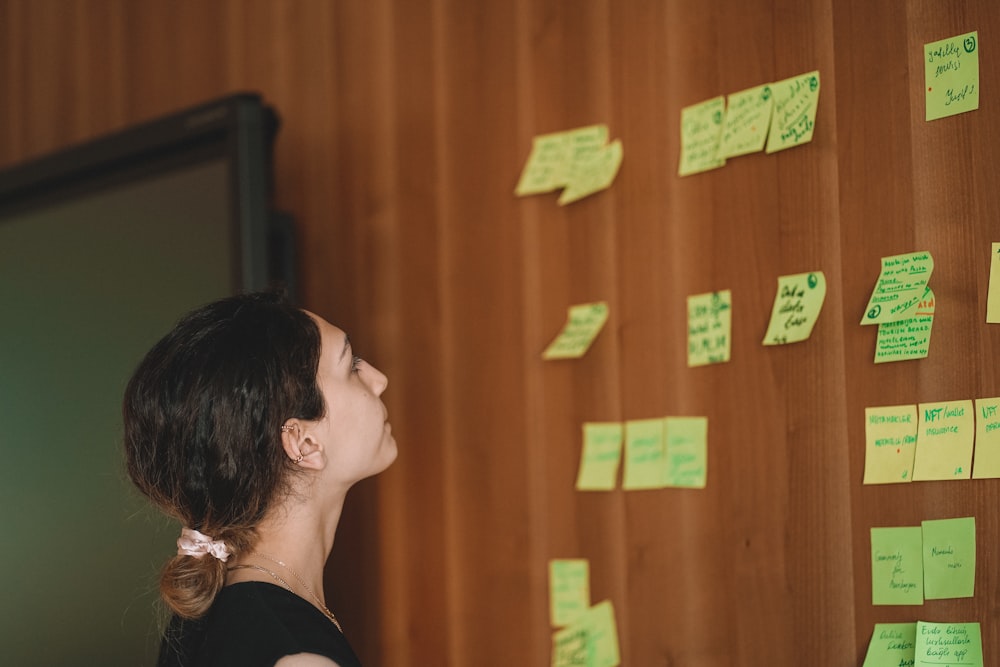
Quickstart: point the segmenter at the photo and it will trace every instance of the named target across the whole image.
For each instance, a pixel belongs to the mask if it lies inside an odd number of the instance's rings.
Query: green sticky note
[[[774,97],[769,83],[728,95],[718,157],[725,158],[756,152],[763,150],[771,120]]]
[[[865,313],[861,321],[862,325],[893,322],[912,317],[925,293],[926,288],[934,267],[933,259],[929,252],[924,251],[885,257],[882,258],[882,270],[865,309]]]
[[[973,405],[971,399],[947,402],[925,403],[918,405],[918,431],[913,473],[913,480],[943,480],[971,478],[972,460],[975,433]]]
[[[976,561],[976,537],[974,517],[937,520],[922,521],[923,543],[924,594],[926,599],[967,598],[974,596]]]
[[[876,528],[872,527],[871,533],[872,601],[872,605],[922,605],[924,600],[924,581],[922,543],[922,532],[920,527],[898,527]]]
[[[865,659],[862,667],[900,667],[900,665],[914,665],[915,655],[916,629],[916,623],[876,623]]]
[[[927,287],[912,317],[893,322],[885,322],[878,325],[874,363],[881,363],[925,358],[928,354],[935,309],[935,300],[933,291]]]
[[[865,409],[865,427],[866,449],[864,484],[904,483],[912,481],[913,465],[916,448],[918,422],[915,404],[897,406],[869,407]]]
[[[552,559],[549,563],[550,611],[550,621],[553,627],[563,627],[573,622],[590,608],[589,573],[589,562],[585,559]]]
[[[979,66],[978,31],[930,43],[924,44],[926,103],[925,119],[929,121],[978,109],[979,105]]]
[[[523,169],[514,193],[518,196],[546,193],[568,185],[570,172],[573,162],[601,149],[607,143],[608,135],[607,125],[592,125],[567,131],[536,136],[533,140],[531,151]]]
[[[645,419],[625,421],[625,446],[623,480],[622,487],[627,490],[663,488],[663,468],[665,455],[663,437],[664,419]]]
[[[771,123],[766,150],[768,154],[810,142],[813,136],[820,89],[820,76],[818,71],[814,71],[771,84],[774,97],[774,103]]]
[[[987,300],[987,306],[986,323],[1000,323],[1000,243],[993,243],[991,249],[991,253],[989,278]]]
[[[725,112],[725,98],[720,96],[701,103],[683,108],[681,112],[681,143],[679,167],[678,172],[679,176],[685,176],[725,166],[725,159],[718,156],[721,135],[723,116]]]
[[[976,428],[973,477],[977,479],[994,478],[1000,478],[1000,397],[976,399],[975,410]]]
[[[592,607],[584,613],[573,623],[553,635],[552,667],[617,667],[620,663],[620,653],[614,611],[611,602],[606,600]]]
[[[705,488],[707,475],[707,417],[665,417],[664,422],[665,452],[664,487]]]
[[[777,291],[772,309],[770,322],[763,341],[763,345],[779,345],[798,342],[808,339],[819,315],[825,298],[826,290],[825,276],[821,270],[807,273],[779,276]]]
[[[592,422],[583,424],[583,446],[580,465],[575,488],[579,490],[611,490],[615,488],[621,456],[624,429],[620,422]]]
[[[722,291],[689,296],[687,300],[688,320],[688,366],[693,367],[716,363],[729,362],[731,355],[731,290]]]
[[[567,186],[558,199],[558,205],[565,205],[610,187],[616,176],[623,159],[623,148],[620,140],[616,140],[599,150],[576,159],[572,164],[569,173]]]
[[[609,314],[609,308],[607,302],[594,302],[569,307],[566,325],[562,331],[543,353],[543,359],[547,360],[573,358],[578,358],[584,355],[607,321]]]
[[[981,631],[980,623],[933,623],[917,621],[916,630],[915,660],[918,667],[925,667],[931,665],[940,665],[950,667],[983,667]]]

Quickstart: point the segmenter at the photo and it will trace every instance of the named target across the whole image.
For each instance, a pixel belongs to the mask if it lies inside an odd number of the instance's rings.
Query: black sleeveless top
[[[362,667],[344,636],[328,618],[313,605],[280,586],[261,582],[243,582],[224,587],[217,596],[207,615],[197,620],[186,620],[174,615],[161,643],[158,667],[272,667],[281,657],[302,653],[310,653],[328,657],[342,667]]]

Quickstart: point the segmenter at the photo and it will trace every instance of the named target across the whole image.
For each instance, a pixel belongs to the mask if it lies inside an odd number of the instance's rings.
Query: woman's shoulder
[[[161,654],[161,664],[222,665],[274,664],[288,656],[316,655],[322,662],[281,662],[281,666],[324,667],[360,667],[360,663],[344,637],[329,620],[311,604],[281,587],[261,582],[243,582],[224,587],[220,592],[207,616],[197,621],[186,621],[172,627],[165,637]],[[163,651],[178,650],[188,658],[180,662],[162,662]]]
[[[286,656],[280,659],[275,665],[275,667],[340,667],[336,662],[326,657],[315,654],[295,654],[297,655]]]

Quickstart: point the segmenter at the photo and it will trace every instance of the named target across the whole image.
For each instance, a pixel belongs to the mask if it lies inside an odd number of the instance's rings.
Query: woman
[[[127,386],[123,406],[127,470],[131,479],[144,494],[182,525],[177,554],[164,566],[160,592],[174,614],[161,645],[159,665],[191,667],[227,665],[297,667],[354,667],[360,665],[323,597],[323,574],[347,492],[355,482],[386,469],[397,455],[382,396],[388,378],[354,354],[347,334],[318,316],[296,309],[272,294],[248,294],[213,302],[185,316],[144,358]]]

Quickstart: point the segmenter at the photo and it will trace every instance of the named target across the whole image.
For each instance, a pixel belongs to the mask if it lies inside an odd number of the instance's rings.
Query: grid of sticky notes
[[[872,527],[871,535],[872,605],[921,605],[927,600],[961,598],[971,598],[974,594],[976,570],[976,534],[974,517],[922,521],[921,526],[890,527]]]
[[[917,481],[1000,478],[1000,397],[865,408],[865,430],[866,448],[864,484],[887,484]]]
[[[517,197],[547,193],[562,189],[557,204],[565,205],[610,187],[619,171],[623,158],[623,147],[620,140],[608,142],[609,133],[607,125],[597,124],[570,130],[540,135],[533,138],[531,151],[526,161],[515,189]]]
[[[902,665],[965,667],[984,667],[980,623],[950,623],[917,621],[908,623],[876,623],[862,667],[898,667]]]
[[[679,176],[688,176],[724,166],[729,158],[761,151],[771,153],[810,142],[814,132],[820,87],[819,71],[813,71],[776,82],[763,84],[724,96],[718,96],[681,109],[681,144],[678,171]]]
[[[928,251],[917,252],[883,257],[881,271],[867,304],[860,324],[865,325],[878,324],[878,331],[874,361],[880,363],[922,358],[928,355],[935,310],[935,300],[933,292],[928,285],[934,266],[933,258]]]
[[[618,487],[619,468],[623,468],[621,487],[625,490],[637,490],[667,488],[705,488],[707,480],[707,417],[668,416],[660,418],[631,420],[624,422],[589,422],[583,424],[583,445],[575,489],[582,491],[611,491]]]
[[[551,559],[549,565],[550,621],[552,626],[559,629],[552,635],[552,667],[584,666],[589,667],[615,667],[621,663],[616,621],[612,601],[606,600],[591,606],[589,583],[589,562],[585,559]]]
[[[978,109],[979,105],[979,70],[978,31],[972,32],[929,43],[924,45],[925,79],[926,94],[925,99],[925,120],[930,121]]]

